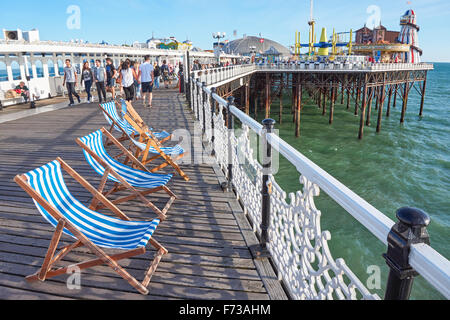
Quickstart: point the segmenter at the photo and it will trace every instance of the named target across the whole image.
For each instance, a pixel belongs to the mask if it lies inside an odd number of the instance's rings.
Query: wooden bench
[[[12,98],[6,98],[5,93],[3,90],[0,90],[0,110],[3,110],[3,104],[6,102],[10,102],[19,103],[23,102],[23,97],[21,96],[16,97]]]

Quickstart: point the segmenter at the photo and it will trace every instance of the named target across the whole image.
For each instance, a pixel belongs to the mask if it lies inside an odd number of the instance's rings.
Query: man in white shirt
[[[142,86],[142,90],[144,97],[144,106],[148,107],[152,107],[152,93],[154,81],[154,68],[150,61],[150,56],[146,55],[148,56],[145,56],[145,63],[141,64],[139,69],[138,80],[140,77]]]
[[[78,95],[76,91],[77,79],[78,79],[77,72],[74,66],[71,65],[71,61],[70,59],[66,59],[66,66],[64,69],[64,75],[63,86],[67,85],[69,99],[70,101],[69,106],[73,106],[74,105],[73,94],[77,99],[79,104],[81,101],[80,96]]]

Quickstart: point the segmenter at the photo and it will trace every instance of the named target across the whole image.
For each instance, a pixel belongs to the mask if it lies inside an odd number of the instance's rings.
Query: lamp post
[[[212,35],[214,39],[217,39],[217,45],[216,52],[218,60],[218,64],[220,67],[220,49],[221,51],[220,44],[220,39],[222,39],[226,37],[226,33],[224,32],[216,32]]]
[[[256,46],[249,46],[250,53],[251,57],[251,61],[254,56],[256,59],[256,51],[257,53],[256,49]]]

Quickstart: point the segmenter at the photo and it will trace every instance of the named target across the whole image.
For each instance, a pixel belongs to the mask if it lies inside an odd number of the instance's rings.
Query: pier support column
[[[298,91],[297,108],[296,112],[297,112],[296,118],[295,135],[297,138],[300,137],[300,133],[301,115],[302,101],[303,93],[303,89],[301,85],[299,83],[298,85]]]
[[[327,99],[327,88],[324,88],[323,97],[322,106],[323,112],[322,110],[322,115],[326,115]]]
[[[363,92],[362,104],[361,113],[360,123],[359,134],[359,139],[362,139],[363,137],[364,123],[365,119],[365,115],[367,104],[368,89],[367,84],[367,74],[365,77]]]
[[[380,88],[378,86],[375,91],[375,97],[374,97],[376,102],[375,105],[375,110],[378,110],[380,101],[380,96],[381,96],[380,92]]]
[[[384,76],[384,82],[382,87],[381,88],[379,105],[378,116],[376,132],[379,133],[381,130],[381,125],[382,119],[383,109],[385,98],[385,89],[386,77],[386,73]]]
[[[250,86],[251,85],[247,84],[245,86],[245,111],[247,115],[249,115],[250,109]]]
[[[398,93],[398,84],[396,84],[395,87],[394,91],[393,108],[396,108],[397,97]]]
[[[334,112],[335,104],[335,100],[337,88],[332,87],[331,90],[331,96],[330,109],[329,124],[332,124],[333,122]]]
[[[255,93],[254,106],[254,119],[257,120],[258,116],[258,109],[259,99],[258,101],[259,97],[258,92]]]
[[[402,105],[402,109],[400,123],[404,123],[405,116],[407,108],[408,98],[409,89],[409,85],[408,80],[404,85],[403,101]]]
[[[322,90],[320,87],[318,90],[317,96],[318,98],[316,99],[319,110],[321,108],[322,94]]]
[[[279,122],[281,126],[283,119],[282,121],[283,113],[283,100],[284,82],[284,77],[283,73],[281,73],[280,78],[280,86],[279,103]]]
[[[358,79],[357,87],[357,91],[355,105],[355,113],[354,113],[356,117],[358,114],[359,107],[359,103],[361,92],[360,82]]]
[[[293,76],[295,80],[293,83],[293,103],[292,107],[293,123],[296,124],[297,120],[297,109],[299,97],[299,74],[298,74],[293,75]]]
[[[371,111],[372,107],[372,102],[375,91],[375,87],[371,87],[369,90],[369,95],[367,113],[366,126],[370,126]]]
[[[393,86],[391,85],[389,86],[388,101],[387,108],[386,117],[389,117],[390,115],[391,102],[393,90]]]
[[[350,90],[348,87],[347,92],[347,110],[350,109]]]
[[[419,116],[423,116],[423,112],[424,106],[425,97],[427,82],[427,72],[425,72],[425,78],[423,84],[422,90],[421,99],[420,109]]]
[[[282,118],[283,114],[283,91],[282,88],[280,93],[279,108],[279,120],[280,126],[283,122]]]

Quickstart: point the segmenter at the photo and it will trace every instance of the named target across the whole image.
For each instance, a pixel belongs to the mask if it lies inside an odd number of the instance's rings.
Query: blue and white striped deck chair
[[[130,136],[139,135],[139,133],[129,124],[123,119],[118,114],[115,101],[110,101],[110,102],[99,104],[99,106],[107,121],[111,127],[110,126],[110,130],[111,134],[113,129],[123,134],[121,140],[126,139]]]
[[[38,210],[47,221],[56,229],[54,233],[42,266],[36,273],[26,277],[27,281],[42,281],[66,273],[69,268],[78,267],[80,270],[105,264],[109,266],[141,293],[148,294],[148,285],[163,255],[168,251],[152,238],[154,233],[160,222],[159,218],[152,221],[131,221],[123,212],[107,199],[66,163],[62,159],[58,159],[23,175],[17,175],[14,180],[21,187],[31,196]],[[119,218],[108,216],[87,208],[70,193],[63,178],[62,169],[90,192]],[[117,261],[144,254],[149,243],[158,251],[146,273],[143,281],[139,282],[117,263]],[[83,246],[87,247],[98,258],[62,268],[55,268],[55,264],[63,259],[71,250]],[[64,246],[56,253],[57,247],[63,234],[76,240],[72,244]],[[108,255],[103,249],[112,249],[125,250],[124,252],[112,255]]]
[[[118,140],[121,141],[128,140],[128,136],[138,136],[139,134],[131,125],[118,114],[116,105],[115,101],[99,104],[100,108],[110,126],[111,134],[113,129],[122,134],[122,137]],[[168,133],[164,131],[162,132],[151,132],[158,140],[165,141],[169,140],[171,138],[171,134]]]
[[[113,204],[118,204],[138,198],[148,207],[152,209],[157,214],[161,220],[165,220],[168,211],[176,198],[175,194],[167,187],[167,184],[173,176],[172,174],[157,174],[149,172],[144,166],[109,133],[105,128],[99,130],[76,140],[78,144],[83,150],[87,162],[103,179],[98,191],[107,196],[125,189],[129,190],[133,195],[124,197],[112,201]],[[119,150],[123,151],[129,160],[142,170],[133,168],[121,163],[109,155],[105,149],[103,141],[104,136],[119,148]],[[159,191],[164,191],[169,195],[169,199],[163,210],[161,210],[149,200],[145,196]],[[114,182],[114,187],[108,191],[104,191],[106,184],[106,180]],[[91,206],[94,210],[102,207],[97,206],[98,202],[94,200]],[[137,188],[148,189],[142,192],[138,191]]]
[[[186,152],[182,147],[178,145],[174,147],[163,147],[159,141],[154,136],[151,132],[145,132],[127,113],[123,118],[139,132],[139,141],[129,135],[129,138],[137,148],[136,156],[139,158],[143,165],[147,165],[155,160],[159,158],[163,158],[164,162],[158,166],[150,169],[150,172],[156,172],[170,165],[184,180],[189,181],[189,177],[184,173],[176,162],[177,161],[185,156]]]

